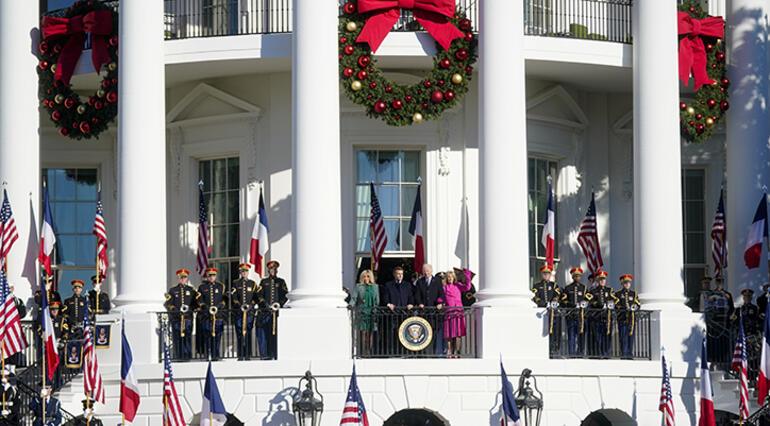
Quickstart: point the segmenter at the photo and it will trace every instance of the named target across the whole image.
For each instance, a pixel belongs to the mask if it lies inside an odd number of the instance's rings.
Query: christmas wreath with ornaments
[[[477,56],[477,45],[472,24],[463,11],[456,9],[454,0],[349,0],[343,4],[339,20],[339,67],[341,83],[348,98],[355,103],[365,107],[368,116],[381,119],[391,126],[404,126],[438,118],[445,111],[455,106],[467,91]],[[373,55],[389,32],[400,19],[402,8],[410,10],[414,20],[413,25],[418,25],[432,36],[439,46],[433,60],[433,69],[416,84],[408,85],[398,84],[387,78],[377,66]]]
[[[709,16],[696,0],[685,0],[679,5],[678,18],[679,48],[679,78],[685,85],[689,84],[691,74],[694,82],[694,97],[687,101],[681,101],[679,106],[681,134],[687,141],[699,143],[708,139],[729,107],[728,96],[728,89],[730,82],[726,75],[726,61],[724,37],[724,21],[722,17]]]
[[[76,139],[97,137],[101,132],[105,131],[117,115],[118,81],[118,15],[108,6],[98,1],[88,0],[75,3],[60,14],[44,16],[41,25],[42,40],[38,47],[38,55],[39,99],[61,135]],[[85,100],[73,90],[70,81],[85,45],[86,38],[90,35],[91,51],[91,59],[94,68],[102,77],[97,90]]]

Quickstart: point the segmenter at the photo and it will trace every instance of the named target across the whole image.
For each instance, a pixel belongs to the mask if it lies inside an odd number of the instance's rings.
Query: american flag
[[[11,293],[5,271],[0,267],[0,336],[5,358],[21,351],[27,347],[27,341],[22,331],[20,319],[13,294]]]
[[[354,365],[347,396],[340,423],[340,426],[346,426],[350,425],[355,426],[369,426],[369,423],[365,407],[357,384],[356,371]]]
[[[727,267],[727,248],[726,225],[726,220],[724,206],[723,193],[721,193],[716,213],[714,219],[711,231],[712,247],[712,258],[714,262],[715,274],[718,277],[722,276],[724,271]]]
[[[577,240],[587,260],[588,268],[591,273],[595,273],[603,267],[603,263],[599,238],[598,236],[596,214],[595,195],[592,191],[591,197],[591,201],[583,221],[581,224]]]
[[[659,409],[663,414],[664,422],[664,426],[675,426],[675,417],[674,404],[672,395],[668,369],[665,360],[665,356],[661,356],[662,364],[662,383]]]
[[[375,272],[378,270],[380,261],[387,245],[388,240],[385,228],[381,209],[375,190],[374,184],[370,183],[371,206],[370,223],[370,231],[372,262],[372,268]]]
[[[203,191],[203,183],[202,180],[199,184],[199,203],[198,238],[197,271],[198,273],[202,275],[208,266],[208,257],[210,248],[209,243],[209,232],[206,201]]]
[[[101,403],[104,403],[105,397],[104,389],[93,342],[88,303],[84,304],[84,317],[83,326],[84,332],[83,359],[84,393],[91,398]]]
[[[99,276],[106,276],[108,261],[107,249],[108,247],[108,240],[106,230],[106,226],[103,214],[103,206],[101,196],[101,191],[99,191],[96,206],[96,213],[92,233],[96,236],[97,242],[96,255],[97,253],[97,264]]]
[[[173,373],[170,359],[171,359],[169,348],[164,338],[163,346],[164,366],[164,401],[163,426],[184,426],[186,425],[182,409],[173,379]]]
[[[739,373],[739,419],[742,421],[747,419],[749,415],[749,400],[747,372],[748,367],[747,348],[742,315],[739,321],[739,334],[733,354],[731,369]]]
[[[5,261],[12,247],[17,240],[19,236],[6,190],[4,188],[2,206],[0,209],[0,268],[4,267]]]

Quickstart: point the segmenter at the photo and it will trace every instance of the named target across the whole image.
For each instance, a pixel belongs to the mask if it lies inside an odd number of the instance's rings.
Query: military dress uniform
[[[582,276],[583,272],[582,268],[577,267],[570,270],[573,282],[566,286],[562,292],[560,300],[562,308],[570,309],[566,316],[569,356],[576,356],[583,355],[584,351],[584,347],[585,315],[584,309],[588,304],[592,297],[588,292],[586,286],[579,281]]]
[[[66,317],[66,321],[69,326],[69,331],[73,340],[82,337],[82,327],[84,320],[87,300],[85,296],[81,295],[79,296],[74,294],[65,300],[62,309],[62,314]],[[73,291],[76,288],[83,289],[83,282],[80,280],[72,280]]]
[[[260,352],[260,356],[264,359],[276,359],[277,353],[277,331],[275,322],[277,321],[278,309],[286,303],[287,299],[288,289],[285,280],[276,276],[269,276],[261,280],[258,294],[258,298],[260,310],[258,317],[257,339]],[[276,269],[281,265],[276,261],[271,261],[267,263],[267,269]]]
[[[255,308],[258,297],[259,288],[256,282],[247,278],[238,278],[233,281],[231,285],[230,300],[232,308],[232,314],[234,326],[234,331],[237,341],[237,353],[239,359],[249,359],[251,355],[252,335],[255,317]],[[242,264],[238,267],[240,271],[249,271],[250,265],[246,264]]]
[[[717,281],[717,288],[708,292],[706,309],[705,314],[707,325],[713,325],[707,327],[707,350],[710,360],[727,360],[732,352],[732,338],[729,332],[734,311],[734,303],[732,295],[721,287],[719,281]]]
[[[738,310],[738,313],[735,319],[740,319],[743,323],[745,334],[749,336],[757,334],[762,330],[759,314],[759,308],[750,301],[754,293],[752,289],[743,289],[741,292],[742,295],[749,296],[749,301],[742,304]]]
[[[197,291],[189,284],[178,283],[166,293],[164,305],[168,313],[170,323],[172,332],[173,345],[175,349],[177,359],[186,360],[192,358],[192,335],[193,313],[197,306]],[[189,276],[189,270],[182,268],[176,272],[178,277],[185,277]]]
[[[561,320],[557,310],[553,308],[558,307],[559,300],[561,296],[561,290],[557,284],[549,280],[541,280],[533,285],[531,290],[533,294],[532,300],[539,308],[548,308],[549,323],[548,327],[549,331],[550,349],[551,353],[558,353],[560,348],[561,330]],[[553,272],[550,266],[544,264],[540,269],[541,273],[549,273]],[[551,306],[553,302],[557,306]]]
[[[20,423],[21,417],[20,396],[17,387],[8,382],[2,384],[2,390],[0,390],[0,397],[5,404],[3,407],[0,403],[0,426],[18,426]]]
[[[30,409],[34,415],[33,426],[60,426],[62,422],[61,405],[58,399],[54,397],[49,397],[45,399],[45,419],[43,419],[43,405],[40,397],[35,397],[30,403]]]
[[[614,294],[617,299],[616,305],[619,337],[622,358],[632,358],[633,354],[634,337],[636,325],[636,311],[640,308],[640,304],[637,292],[625,287]],[[621,284],[628,282],[632,282],[633,278],[632,274],[625,274],[620,277]]]
[[[111,302],[108,293],[101,290],[101,289],[97,291],[95,287],[88,292],[89,310],[92,315],[96,315],[109,314],[111,309]],[[92,276],[91,279],[92,283],[96,284],[96,276]]]
[[[591,349],[592,354],[604,358],[609,357],[611,346],[612,314],[617,300],[611,287],[599,284],[602,279],[606,282],[607,272],[601,270],[596,272],[595,277],[597,286],[589,291],[592,297],[589,306],[594,310],[591,314],[591,330],[593,341],[595,346]]]
[[[198,314],[203,333],[202,337],[205,349],[205,354],[215,361],[220,357],[220,347],[221,339],[224,328],[225,310],[227,306],[227,296],[224,284],[218,281],[212,282],[205,281],[198,287]],[[208,268],[205,272],[206,276],[216,276],[217,272],[217,268]]]

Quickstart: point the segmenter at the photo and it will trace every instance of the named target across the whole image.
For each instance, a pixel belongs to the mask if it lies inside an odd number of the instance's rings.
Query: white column
[[[292,168],[293,190],[292,221],[292,290],[289,297],[291,307],[336,307],[344,304],[342,290],[340,140],[339,93],[337,51],[337,5],[333,2],[313,0],[294,0],[294,25],[292,57]]]
[[[663,309],[685,310],[683,291],[683,269],[681,189],[681,150],[678,107],[679,103],[676,2],[672,0],[663,2],[634,1],[634,64],[633,68],[634,90],[634,254],[636,278],[642,303],[649,309]]]
[[[480,3],[479,106],[480,261],[478,303],[484,306],[532,306],[528,287],[529,269],[527,187],[527,146],[524,51],[523,46],[523,2],[509,0],[486,0]]]
[[[120,66],[118,145],[118,227],[120,240],[117,248],[118,292],[115,302],[126,310],[137,312],[160,309],[166,286],[166,152],[165,129],[165,90],[163,40],[163,3],[156,1],[144,2],[124,1],[120,3]]]
[[[30,297],[33,287],[37,286],[35,262],[38,248],[36,239],[38,228],[41,172],[40,167],[38,95],[38,77],[36,72],[37,60],[35,54],[39,40],[35,35],[39,20],[38,1],[0,1],[0,27],[2,31],[0,38],[0,182],[6,182],[19,237],[9,256],[8,270],[10,282],[15,284],[17,295],[22,298]]]
[[[727,171],[726,206],[729,252],[727,281],[732,292],[737,295],[741,288],[750,287],[761,292],[761,284],[768,281],[767,262],[761,261],[760,268],[750,271],[746,268],[743,257],[749,226],[752,221],[764,185],[770,186],[770,126],[766,101],[770,92],[767,80],[770,69],[766,42],[761,41],[770,7],[765,0],[734,0],[728,5],[727,30],[728,56],[729,60],[728,77],[731,82],[729,89],[729,101],[731,106],[727,114],[727,139],[726,143]]]

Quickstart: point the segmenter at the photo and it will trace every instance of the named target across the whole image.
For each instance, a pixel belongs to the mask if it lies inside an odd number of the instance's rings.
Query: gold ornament
[[[713,118],[709,117],[705,119],[706,126],[711,127],[715,124],[715,122]]]
[[[106,92],[102,89],[98,89],[96,93],[98,97],[104,97],[105,93]]]
[[[357,30],[357,26],[356,22],[352,21],[351,21],[346,24],[346,30],[349,32],[354,32]]]
[[[117,67],[117,64],[115,62],[111,62],[108,66],[109,71],[115,71]]]
[[[415,113],[414,113],[412,118],[414,123],[418,124],[423,122],[424,119],[422,114],[418,112],[417,112]]]
[[[50,69],[50,70],[52,74],[55,73],[57,66],[57,64],[52,64],[49,69]]]
[[[64,96],[60,94],[57,94],[54,99],[54,100],[57,104],[61,104],[63,102],[64,98]]]
[[[688,114],[693,115],[695,113],[695,109],[691,106],[690,105],[687,109]]]
[[[462,75],[456,73],[452,75],[451,80],[453,84],[461,84],[463,80],[463,79]]]
[[[86,107],[83,105],[79,105],[77,108],[77,112],[80,114],[84,114],[86,111]]]
[[[362,84],[360,81],[356,80],[354,80],[351,84],[351,89],[356,92],[361,90],[362,88]]]

